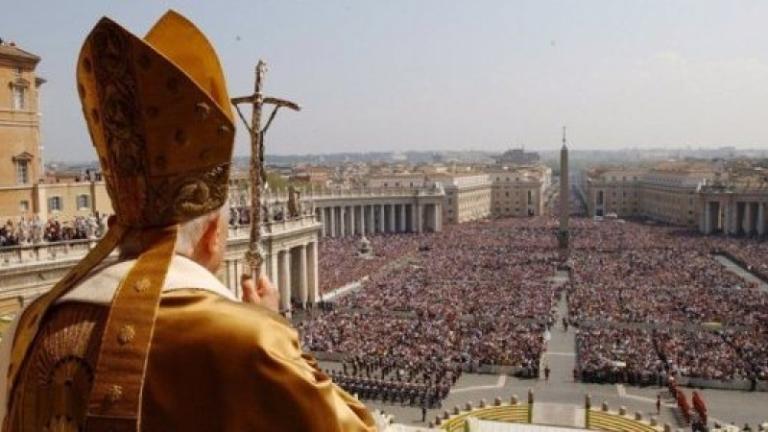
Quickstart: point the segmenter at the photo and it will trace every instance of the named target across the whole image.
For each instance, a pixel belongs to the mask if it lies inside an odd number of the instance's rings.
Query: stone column
[[[326,223],[325,212],[325,208],[321,207],[319,208],[319,212],[320,218],[319,218],[321,225],[321,235],[322,237],[326,237]]]
[[[406,207],[403,203],[399,206],[400,210],[400,219],[400,229],[403,233],[407,232],[406,217]]]
[[[439,214],[438,210],[437,205],[434,204],[431,206],[433,210],[432,220],[433,224],[432,223],[433,231],[435,232],[439,232],[439,224],[440,226],[439,218]]]
[[[279,291],[279,260],[278,253],[271,250],[268,255],[269,265],[267,274],[270,280]]]
[[[386,232],[385,225],[385,214],[384,205],[382,204],[380,205],[379,206],[379,213],[380,211],[379,220],[379,228],[380,228],[379,232],[384,233]]]
[[[416,226],[418,234],[423,232],[423,216],[422,212],[423,210],[422,205],[418,204],[415,206],[416,210],[416,219],[417,223]]]
[[[340,217],[340,237],[342,237],[346,236],[346,225],[345,221],[347,212],[346,213],[346,208],[345,206],[341,206],[339,207]]]
[[[724,230],[727,235],[731,235],[735,234],[736,230],[737,222],[737,203],[730,201],[725,204],[726,206],[724,212],[725,217]]]
[[[752,234],[752,230],[755,228],[752,225],[752,205],[755,203],[748,202],[744,202],[744,233],[748,235]]]
[[[758,203],[757,220],[757,235],[761,236],[765,235],[766,231],[766,216],[765,211],[766,203]]]
[[[299,248],[299,273],[298,271],[299,279],[299,300],[302,306],[302,309],[306,308],[308,300],[308,273],[307,246],[302,244]]]
[[[368,230],[369,234],[374,234],[376,231],[374,213],[375,215],[374,209],[375,211],[374,206],[372,204],[367,206],[368,210]]]
[[[397,233],[396,224],[396,209],[394,204],[390,204],[389,207],[390,211],[389,216],[389,224],[390,232],[395,233]]]
[[[329,206],[330,214],[330,231],[331,237],[336,237],[336,225],[335,223],[336,219],[335,210],[336,206],[331,206],[330,208]]]
[[[365,212],[366,214],[366,206],[361,204],[360,209],[360,225],[359,223],[360,228],[360,232],[363,237],[366,233],[367,228],[366,221]]]
[[[704,225],[703,232],[708,235],[712,233],[712,203],[708,201],[705,201],[704,208]]]
[[[350,205],[350,233],[352,236],[356,235],[356,206],[352,205],[351,207]]]
[[[308,300],[310,304],[316,304],[319,300],[319,288],[318,265],[318,242],[310,242],[306,248],[307,258],[306,258],[308,267],[307,276]]]
[[[289,313],[291,308],[291,283],[290,260],[290,250],[286,250],[279,253],[280,261],[280,281],[279,285],[280,299],[280,308],[281,312]]]

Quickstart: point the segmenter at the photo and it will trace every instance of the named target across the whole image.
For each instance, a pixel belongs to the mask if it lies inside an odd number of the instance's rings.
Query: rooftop
[[[0,58],[10,58],[16,60],[20,60],[24,61],[28,63],[37,64],[41,59],[40,57],[22,49],[16,46],[14,42],[7,42],[0,39]]]

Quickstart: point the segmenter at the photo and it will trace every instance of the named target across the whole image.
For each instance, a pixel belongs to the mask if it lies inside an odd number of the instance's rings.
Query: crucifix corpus
[[[265,97],[262,92],[264,77],[267,69],[265,61],[259,60],[255,70],[255,89],[253,94],[246,96],[232,98],[231,101],[249,132],[251,140],[250,175],[251,191],[250,234],[249,247],[244,256],[243,275],[259,278],[264,258],[260,242],[261,208],[261,196],[266,178],[264,167],[264,136],[275,118],[279,109],[284,107],[296,111],[300,111],[300,106],[296,103],[288,100],[272,97]],[[250,104],[252,108],[252,115],[250,125],[240,110],[240,104]],[[261,123],[262,109],[265,104],[274,106],[266,123],[262,128]]]

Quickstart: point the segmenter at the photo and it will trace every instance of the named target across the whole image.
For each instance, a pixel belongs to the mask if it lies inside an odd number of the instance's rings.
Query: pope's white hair
[[[183,255],[190,256],[203,235],[207,225],[219,217],[226,221],[228,227],[229,213],[229,206],[225,204],[219,209],[186,222],[179,226],[178,231],[176,245],[176,252]]]
[[[187,256],[191,256],[203,235],[207,225],[220,217],[228,224],[229,218],[229,206],[226,204],[220,208],[179,225],[178,229],[175,249],[176,253]],[[125,258],[138,255],[144,250],[145,246],[139,241],[141,239],[129,236],[122,241],[119,247],[121,257]]]

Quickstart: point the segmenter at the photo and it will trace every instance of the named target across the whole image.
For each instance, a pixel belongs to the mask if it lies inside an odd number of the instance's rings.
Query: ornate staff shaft
[[[239,116],[249,131],[251,140],[251,151],[250,164],[251,202],[250,217],[251,221],[249,246],[244,255],[244,263],[243,274],[249,276],[259,276],[264,259],[261,244],[261,196],[265,181],[264,162],[264,136],[275,117],[279,108],[286,107],[296,111],[300,110],[299,105],[293,102],[277,98],[263,96],[263,83],[267,64],[260,59],[255,69],[255,81],[254,94],[247,96],[232,98],[231,101],[237,110]],[[263,130],[261,126],[262,107],[266,103],[275,106]],[[250,126],[237,105],[246,103],[252,105],[252,116]]]
[[[253,104],[250,135],[251,139],[251,147],[250,168],[251,192],[250,233],[249,246],[244,256],[244,273],[253,276],[258,276],[264,259],[261,244],[260,228],[261,224],[261,199],[263,184],[263,144],[261,128],[261,115],[263,103],[263,95],[262,91],[263,79],[266,67],[265,63],[259,59],[255,73],[255,85],[253,97]]]

